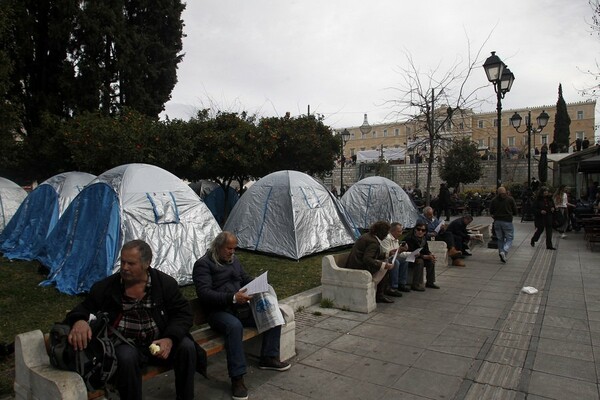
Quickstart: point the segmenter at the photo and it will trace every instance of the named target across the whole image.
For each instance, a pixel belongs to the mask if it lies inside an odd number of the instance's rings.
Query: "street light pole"
[[[522,118],[516,111],[510,119],[510,124],[517,132],[522,133],[527,132],[528,136],[528,181],[527,187],[530,188],[531,180],[531,135],[537,133],[541,132],[547,125],[549,121],[549,116],[544,109],[536,119],[538,127],[534,129],[531,120],[531,111],[528,111],[528,115],[525,124],[525,130],[520,132],[519,128],[522,120]]]
[[[501,116],[502,104],[501,100],[504,98],[505,94],[509,92],[515,79],[514,75],[495,53],[493,50],[491,56],[487,58],[483,65],[485,71],[489,82],[493,83],[494,89],[497,95],[497,139],[496,186],[498,188],[502,185],[501,164],[502,151],[501,126]],[[492,236],[488,244],[488,248],[498,248],[498,239],[495,233],[495,226],[492,226]]]
[[[496,167],[497,179],[496,186],[500,187],[502,183],[501,169],[502,145],[501,119],[502,101],[506,93],[510,91],[515,78],[514,75],[493,51],[490,57],[487,58],[483,66],[489,82],[493,83],[494,89],[497,95],[497,163]]]
[[[344,129],[340,136],[341,140],[340,142],[341,148],[341,156],[340,177],[340,195],[341,197],[344,193],[343,178],[343,173],[345,161],[344,151],[344,147],[350,137],[350,132],[346,129]]]

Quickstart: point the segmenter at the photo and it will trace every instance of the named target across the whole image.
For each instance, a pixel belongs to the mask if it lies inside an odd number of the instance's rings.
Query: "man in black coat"
[[[175,279],[158,270],[151,268],[152,252],[148,244],[140,240],[134,240],[125,244],[121,251],[121,266],[118,272],[94,284],[85,300],[67,314],[65,322],[72,327],[68,337],[69,342],[77,351],[86,348],[93,335],[89,323],[91,315],[106,312],[109,318],[109,323],[135,346],[122,343],[115,347],[118,364],[115,381],[121,399],[142,399],[142,367],[147,363],[171,363],[174,369],[177,399],[191,400],[194,396],[194,376],[197,366],[197,346],[189,334],[193,321],[191,309],[189,303],[182,294]],[[158,346],[158,352],[151,354],[149,345]]]

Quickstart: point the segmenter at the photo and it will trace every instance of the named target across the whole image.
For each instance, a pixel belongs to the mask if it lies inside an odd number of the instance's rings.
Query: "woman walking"
[[[575,207],[568,202],[568,196],[565,185],[560,185],[553,195],[553,201],[555,205],[557,210],[561,213],[564,223],[556,229],[561,233],[561,238],[566,238],[566,232],[569,222],[569,218],[568,207]]]
[[[546,248],[550,250],[557,250],[553,247],[552,240],[552,215],[555,209],[555,206],[550,193],[546,186],[539,189],[533,204],[534,216],[534,222],[536,229],[534,235],[531,239],[530,243],[532,247],[535,246],[535,242],[539,239],[544,230],[546,231]]]

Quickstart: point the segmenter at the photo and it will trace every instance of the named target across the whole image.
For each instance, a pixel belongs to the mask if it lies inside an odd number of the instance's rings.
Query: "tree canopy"
[[[563,97],[562,86],[563,85],[559,84],[558,91],[558,97],[556,109],[553,140],[556,145],[558,152],[568,152],[570,143],[569,144],[570,136],[570,126],[571,120],[568,112],[566,103]]]
[[[451,187],[458,188],[461,183],[466,184],[475,182],[481,178],[483,174],[481,162],[481,157],[478,151],[477,145],[467,138],[463,138],[458,141],[454,142],[452,146],[446,154],[439,168],[440,176]]]

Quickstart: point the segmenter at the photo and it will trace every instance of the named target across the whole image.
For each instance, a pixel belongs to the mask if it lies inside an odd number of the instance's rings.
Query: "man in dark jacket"
[[[456,219],[449,224],[446,230],[452,235],[454,239],[454,243],[457,249],[461,251],[463,255],[469,256],[472,255],[469,249],[468,243],[469,243],[471,237],[467,227],[473,220],[473,217],[470,215],[464,215]]]
[[[373,275],[373,280],[377,286],[376,293],[376,302],[381,303],[393,303],[394,301],[385,296],[385,292],[389,289],[389,274],[386,272],[393,268],[393,264],[386,262],[386,256],[381,250],[380,242],[385,239],[390,229],[390,224],[384,221],[378,221],[371,225],[368,232],[364,234],[355,242],[346,262],[345,268],[365,270],[369,271]],[[395,296],[400,297],[401,293],[398,292]],[[388,290],[388,294],[395,293]]]
[[[142,367],[147,363],[172,363],[175,374],[177,399],[191,400],[194,396],[194,376],[197,360],[196,345],[189,334],[193,322],[191,309],[188,302],[183,296],[175,279],[160,271],[151,268],[152,252],[148,244],[140,240],[133,240],[122,246],[120,271],[100,281],[93,285],[86,299],[67,314],[65,322],[72,326],[68,339],[70,344],[77,350],[85,348],[92,337],[92,333],[89,323],[91,315],[106,311],[110,322],[123,336],[135,345],[121,344],[115,347],[118,365],[115,382],[121,399],[142,399]],[[149,345],[158,346],[158,351],[151,355]]]
[[[497,238],[499,257],[502,263],[506,263],[508,251],[512,245],[514,237],[514,227],[512,222],[513,216],[517,214],[517,209],[515,200],[507,193],[506,188],[500,186],[497,190],[497,195],[491,200],[489,211],[494,221],[493,226]]]
[[[248,398],[248,391],[244,382],[244,376],[246,372],[246,362],[242,342],[244,326],[252,327],[256,326],[251,310],[248,304],[251,298],[242,287],[254,279],[246,273],[238,259],[234,257],[237,244],[237,239],[232,232],[222,231],[213,241],[207,253],[194,264],[193,273],[193,281],[196,289],[196,293],[208,317],[208,322],[211,327],[225,336],[225,345],[227,356],[227,365],[232,384],[232,399],[237,400],[243,400]],[[262,339],[261,358],[259,364],[260,369],[283,371],[290,369],[290,364],[279,361],[280,347],[281,326],[277,326],[262,333]]]

